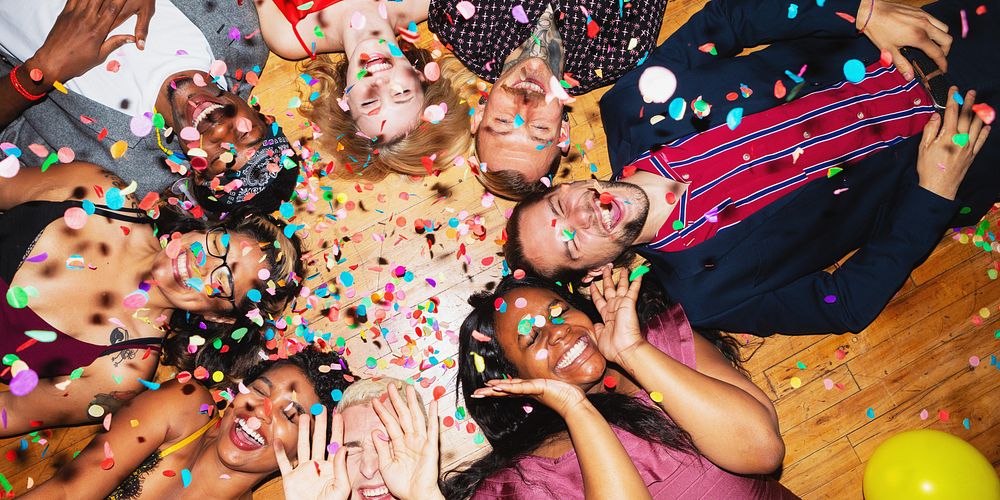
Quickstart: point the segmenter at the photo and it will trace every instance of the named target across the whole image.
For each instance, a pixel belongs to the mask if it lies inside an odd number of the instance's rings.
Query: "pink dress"
[[[658,444],[649,442],[618,428],[613,428],[616,434],[635,465],[654,499],[662,500],[673,499],[737,500],[742,499],[793,499],[798,498],[776,481],[743,477],[726,472],[702,457],[679,453]],[[543,499],[556,498],[563,500],[584,498],[583,479],[575,451],[571,450],[557,459],[534,456],[523,458],[513,467],[501,471],[484,480],[473,496],[474,500],[497,499]],[[696,365],[693,332],[680,306],[675,306],[653,321],[647,334],[648,341],[665,353],[693,369]],[[644,391],[635,396],[648,404],[655,405]]]

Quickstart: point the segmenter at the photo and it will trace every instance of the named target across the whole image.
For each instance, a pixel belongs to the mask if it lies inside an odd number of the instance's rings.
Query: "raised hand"
[[[969,91],[966,95],[961,111],[954,97],[958,88],[953,86],[948,91],[949,96],[943,120],[936,114],[932,115],[924,130],[919,150],[917,165],[920,186],[946,199],[953,200],[973,160],[984,144],[991,130],[972,110],[975,100],[975,91]]]
[[[609,268],[604,268],[601,282],[590,284],[591,299],[601,315],[603,323],[595,324],[595,333],[598,350],[609,360],[622,365],[621,355],[645,341],[642,335],[637,315],[636,304],[642,280],[641,275],[629,284],[627,268],[621,271],[616,282]]]
[[[298,415],[297,465],[293,468],[280,441],[274,441],[274,451],[282,477],[282,483],[286,499],[321,500],[347,500],[351,494],[351,486],[347,475],[346,460],[347,449],[342,446],[344,428],[343,419],[340,414],[334,414],[332,421],[332,431],[330,439],[338,448],[331,459],[327,459],[328,442],[326,436],[328,415],[326,408],[316,417],[311,444],[309,435],[311,416],[307,414]]]
[[[551,379],[533,379],[525,380],[514,378],[501,380],[491,380],[486,382],[487,387],[476,389],[471,396],[475,398],[492,397],[503,397],[512,395],[529,396],[541,402],[568,421],[573,411],[585,407],[589,404],[583,391],[580,387],[562,381]]]
[[[891,54],[893,63],[909,82],[915,75],[911,63],[899,52],[902,47],[913,47],[921,50],[929,56],[943,72],[947,70],[946,56],[950,50],[953,38],[948,33],[948,26],[931,15],[917,7],[881,0],[861,0],[856,20],[858,29],[862,29],[876,47]]]
[[[390,493],[399,500],[417,500],[443,498],[438,487],[439,465],[439,435],[437,401],[432,402],[426,420],[421,409],[413,386],[406,386],[406,403],[401,397],[395,385],[390,385],[387,390],[391,409],[377,398],[372,400],[372,407],[386,429],[388,439],[379,431],[375,431],[372,436],[378,459],[381,475]]]

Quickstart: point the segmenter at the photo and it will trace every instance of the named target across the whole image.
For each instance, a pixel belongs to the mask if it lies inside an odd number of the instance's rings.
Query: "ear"
[[[580,280],[584,283],[591,283],[595,279],[602,277],[604,269],[613,270],[613,263],[608,263],[604,265],[591,270]]]
[[[485,113],[486,102],[488,102],[488,98],[484,96],[470,103],[474,112],[472,116],[471,125],[471,133],[476,134]]]
[[[204,319],[216,323],[231,324],[235,324],[235,318],[228,316],[221,316],[210,313],[203,315]]]
[[[567,155],[570,148],[570,123],[568,119],[563,119],[561,123],[560,135],[559,140],[559,145],[563,156]]]

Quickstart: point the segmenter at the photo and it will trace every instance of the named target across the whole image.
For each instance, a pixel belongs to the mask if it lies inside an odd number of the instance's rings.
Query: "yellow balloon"
[[[927,429],[921,429],[899,433],[880,444],[867,463],[864,474],[863,489],[865,500],[1000,500],[1000,480],[989,461],[974,447],[962,439],[944,432]]]

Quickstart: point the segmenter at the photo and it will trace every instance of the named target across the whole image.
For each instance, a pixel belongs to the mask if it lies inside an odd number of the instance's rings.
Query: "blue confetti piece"
[[[791,79],[795,84],[799,84],[804,82],[804,79],[796,74],[788,70],[785,70],[785,75]]]
[[[200,291],[204,288],[204,283],[202,279],[196,277],[192,277],[185,281],[186,285],[196,290]]]
[[[105,196],[106,204],[109,208],[113,210],[117,210],[121,209],[124,205],[125,198],[121,193],[120,189],[113,187],[106,191]]]
[[[682,119],[686,111],[686,101],[680,97],[675,97],[671,102],[668,108],[668,112],[671,118],[678,121]]]
[[[187,488],[190,484],[192,479],[190,470],[186,469],[182,469],[181,473],[182,483],[184,488]]]
[[[866,416],[870,419],[874,419],[875,417],[875,412],[873,408],[869,407],[866,411]]]
[[[286,238],[292,238],[295,232],[306,226],[303,224],[301,225],[289,224],[284,228],[283,233]]]
[[[345,271],[340,274],[340,280],[343,285],[347,287],[353,286],[354,282],[354,278],[352,274]]]
[[[324,407],[321,403],[315,403],[310,407],[310,411],[311,415],[316,416],[323,412]]]
[[[279,211],[282,216],[287,219],[293,217],[295,212],[293,204],[287,201],[282,203],[279,208]]]
[[[82,200],[82,207],[88,215],[93,215],[96,211],[95,205],[92,201],[88,200]]]
[[[791,3],[788,7],[788,11],[787,15],[788,19],[793,19],[797,16],[798,12],[798,5],[793,3]]]
[[[824,7],[825,3],[825,0],[816,0],[817,5],[820,7]]]
[[[343,394],[342,390],[338,389],[333,389],[331,392],[331,397],[335,403],[341,401]]]
[[[514,128],[518,128],[524,125],[525,121],[519,114],[516,114],[514,118]]]
[[[952,95],[952,99],[960,106],[964,105],[964,100],[960,93],[956,90]]]
[[[255,289],[251,289],[246,294],[247,298],[254,302],[260,302],[262,296],[260,291]]]
[[[160,388],[161,384],[159,383],[148,381],[141,378],[136,379],[147,388],[150,390],[157,390]]]
[[[742,120],[743,114],[743,107],[735,107],[728,112],[726,120],[727,126],[731,129],[729,130],[734,130],[738,127]]]
[[[388,43],[389,48],[390,50],[390,54],[395,57],[403,57],[404,55],[403,53],[397,45],[392,43]]]
[[[962,424],[965,429],[970,430],[971,428],[971,423],[969,419],[970,418],[964,418]]]
[[[865,67],[863,63],[856,59],[851,59],[844,63],[843,69],[845,77],[850,83],[857,83],[863,80],[865,76]]]

